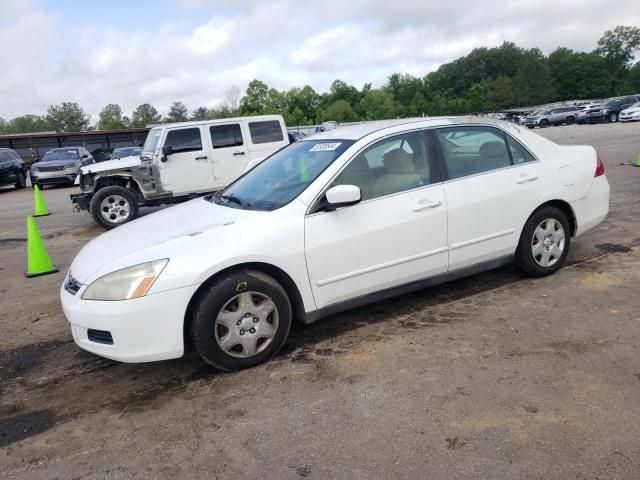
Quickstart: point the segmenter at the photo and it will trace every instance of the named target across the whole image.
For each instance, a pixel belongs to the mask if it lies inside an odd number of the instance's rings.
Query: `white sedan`
[[[255,366],[275,355],[286,341],[293,320],[308,323],[330,314],[514,262],[526,273],[537,278],[557,271],[566,259],[572,239],[600,223],[609,211],[609,187],[602,163],[592,147],[558,145],[512,123],[470,118],[436,118],[428,119],[376,122],[333,130],[308,137],[277,152],[222,191],[147,216],[99,236],[84,247],[73,262],[59,294],[76,343],[88,351],[123,362],[145,362],[180,357],[190,343],[206,362],[227,371]]]
[[[621,111],[619,117],[620,121],[623,122],[640,121],[640,102],[638,102]]]

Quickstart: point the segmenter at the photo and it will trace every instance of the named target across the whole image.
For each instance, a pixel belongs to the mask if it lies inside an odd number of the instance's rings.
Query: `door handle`
[[[539,178],[538,177],[534,175],[522,174],[516,181],[516,183],[521,184],[527,183],[530,182],[535,181]]]
[[[243,151],[239,151],[241,152],[234,152],[233,155],[236,156],[245,155],[245,152]]]
[[[429,209],[438,207],[442,205],[442,202],[438,200],[439,201],[434,201],[436,202],[424,199],[420,201],[413,208],[414,212],[418,212],[425,209]]]
[[[206,156],[197,156],[199,157],[195,157],[195,160],[199,161],[200,160],[206,160],[209,158]]]

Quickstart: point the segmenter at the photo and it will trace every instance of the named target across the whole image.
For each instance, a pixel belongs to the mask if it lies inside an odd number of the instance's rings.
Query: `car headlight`
[[[110,273],[101,277],[89,285],[82,295],[82,299],[87,300],[117,301],[137,298],[145,296],[167,264],[170,259],[162,259],[130,267]]]
[[[601,112],[604,114],[608,114],[609,113],[609,109],[603,109]]]

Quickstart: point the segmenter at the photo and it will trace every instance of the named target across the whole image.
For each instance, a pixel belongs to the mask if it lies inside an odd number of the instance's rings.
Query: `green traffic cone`
[[[639,152],[634,162],[633,163],[634,166],[639,167],[640,167],[640,154]]]
[[[34,199],[35,207],[33,217],[37,217],[50,215],[40,191],[38,185],[34,185]]]
[[[52,263],[41,237],[34,219],[32,216],[27,216],[27,270],[24,275],[29,278],[54,273],[59,271]]]

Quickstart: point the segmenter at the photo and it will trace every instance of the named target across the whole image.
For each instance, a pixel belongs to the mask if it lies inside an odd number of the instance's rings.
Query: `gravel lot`
[[[138,365],[120,364],[85,353],[75,346],[59,305],[58,288],[71,261],[82,245],[101,232],[86,213],[72,213],[68,195],[74,188],[47,188],[43,193],[53,215],[37,220],[59,274],[25,279],[25,217],[33,208],[31,190],[0,189],[0,420],[0,477],[21,479],[234,478],[278,478],[619,479],[640,479],[640,169],[628,164],[640,151],[640,124],[555,127],[536,131],[560,143],[594,145],[604,160],[612,190],[611,214],[603,224],[575,241],[566,267],[549,278],[531,280],[509,267],[331,317],[310,326],[298,326],[282,353],[272,362],[248,371],[226,375],[206,366],[193,354],[175,361]]]

